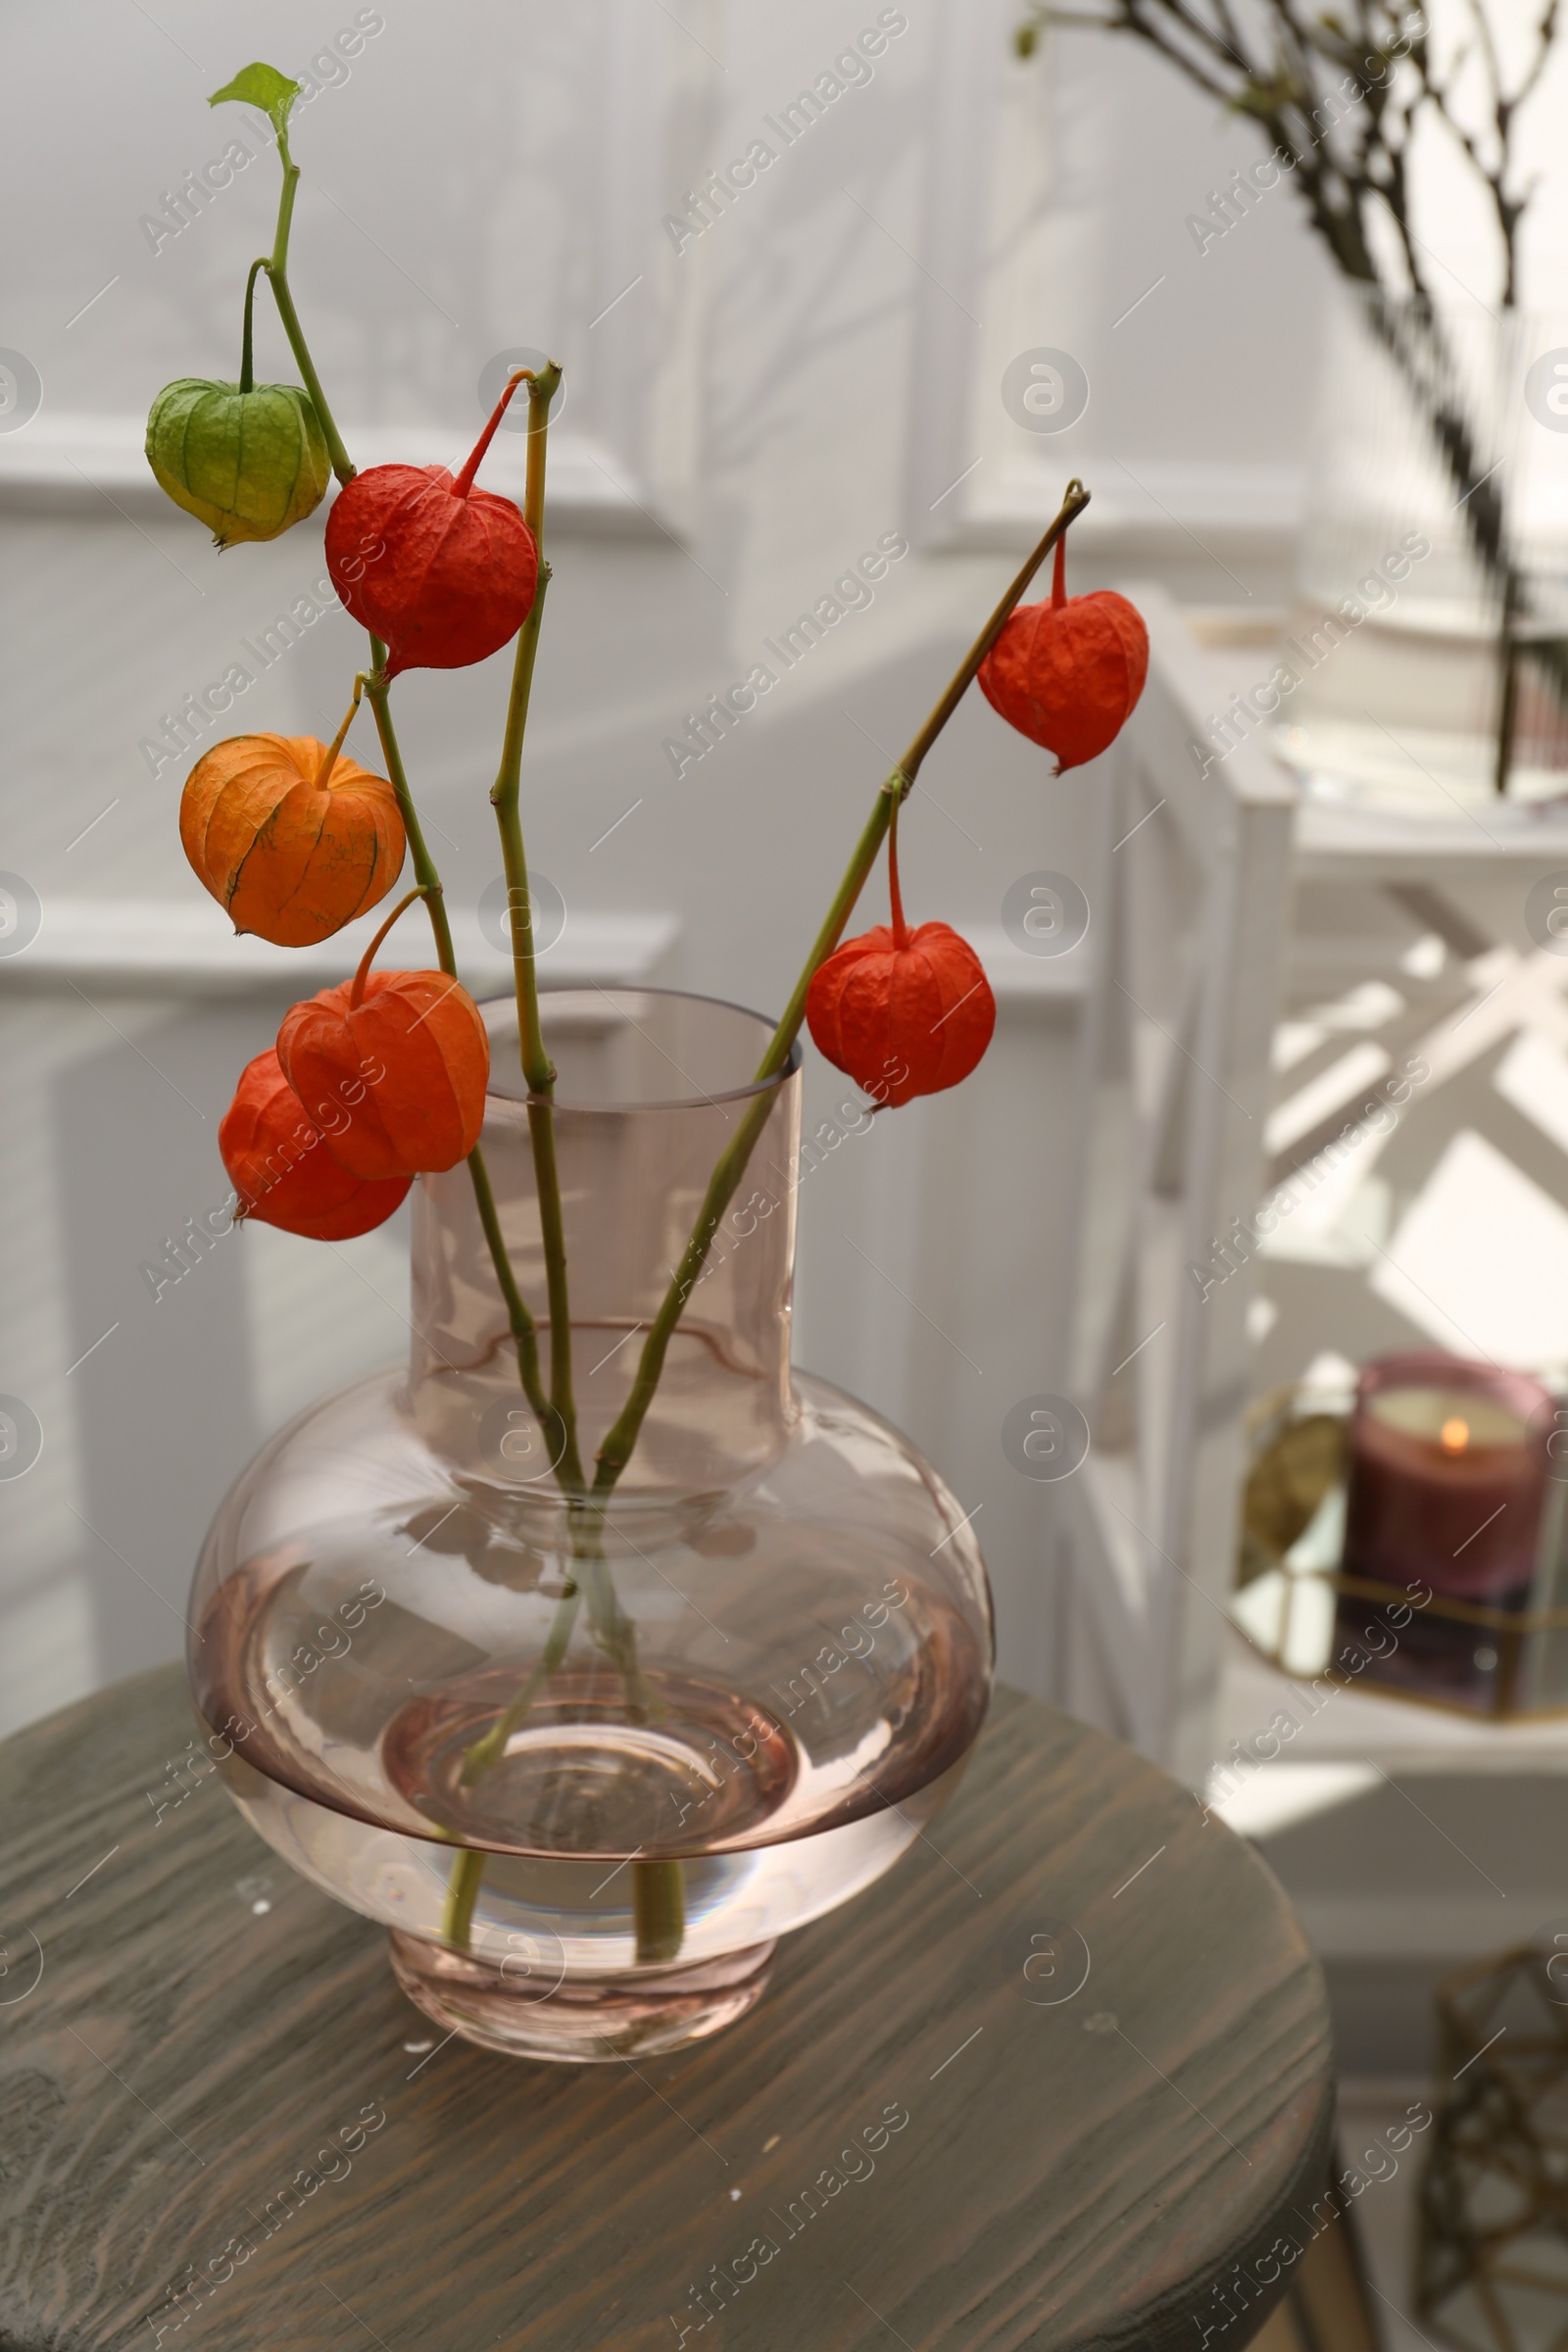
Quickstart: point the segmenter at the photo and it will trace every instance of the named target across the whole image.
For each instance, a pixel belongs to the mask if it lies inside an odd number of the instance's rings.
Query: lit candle
[[[1431,1351],[1386,1358],[1362,1370],[1349,1436],[1349,1472],[1343,1573],[1398,1589],[1423,1584],[1440,1596],[1492,1607],[1523,1607],[1535,1573],[1546,1472],[1545,1439],[1553,1421],[1553,1404],[1545,1390],[1530,1376]]]

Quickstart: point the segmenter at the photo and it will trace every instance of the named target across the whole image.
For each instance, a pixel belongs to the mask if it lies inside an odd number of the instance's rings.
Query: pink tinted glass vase
[[[783,1080],[702,1276],[692,1289],[632,1456],[602,1516],[571,1508],[558,1479],[559,1442],[530,1409],[466,1165],[419,1181],[414,1222],[411,1359],[327,1396],[269,1442],[220,1506],[195,1578],[190,1680],[235,1802],[279,1854],[337,1898],[389,1928],[398,1981],[441,2029],[512,2054],[581,2061],[670,2048],[718,2030],[758,1999],[777,1936],[845,1902],[893,1865],[952,1790],[984,1716],[992,1671],[991,1612],[983,1562],[956,1502],[927,1462],[875,1413],[790,1366],[789,1330],[801,1083],[797,1058]],[[544,997],[545,1041],[559,1073],[552,1124],[564,1225],[577,1444],[587,1468],[631,1391],[642,1348],[720,1155],[747,1107],[769,1024],[737,1007],[665,992],[590,990]],[[502,1229],[550,1380],[546,1271],[514,1008],[487,1004],[493,1065],[482,1144]]]

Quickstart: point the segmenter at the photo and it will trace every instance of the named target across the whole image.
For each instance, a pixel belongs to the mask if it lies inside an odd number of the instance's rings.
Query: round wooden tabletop
[[[1329,2026],[1321,1976],[1281,1891],[1255,1855],[1166,1776],[1118,1743],[1015,1693],[1000,1692],[958,1797],[888,1877],[858,1901],[781,1943],[770,1989],[746,2021],[690,2052],[635,2063],[547,2069],[442,2042],[394,1986],[382,1933],[300,1881],[244,1827],[195,1744],[180,1672],[166,1667],[99,1694],[0,1745],[0,2346],[12,2351],[337,2352],[364,2341],[393,2352],[646,2352],[714,2343],[731,2352],[956,2352],[1210,2345],[1239,2352],[1284,2288],[1326,2175],[1332,2107]]]

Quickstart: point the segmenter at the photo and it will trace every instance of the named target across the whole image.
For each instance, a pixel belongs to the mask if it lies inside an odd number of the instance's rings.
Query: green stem
[[[537,1331],[512,1268],[482,1150],[477,1144],[467,1158],[476,1203],[516,1348],[520,1381],[557,1459],[559,1480],[569,1498],[581,1497],[585,1484],[571,1422],[544,1393],[538,1357]],[[335,475],[344,485],[356,475],[310,353],[287,281],[288,245],[300,172],[290,154],[285,130],[279,129],[277,143],[283,177],[272,254],[253,266],[248,285],[242,368],[249,389],[254,281],[265,268],[284,330],[321,425]],[[456,957],[440,876],[423,836],[391,716],[384,643],[370,635],[371,674],[365,678],[388,773],[398,805],[419,892],[425,897],[440,968],[455,979]],[[539,588],[519,640],[517,666],[502,771],[512,776],[514,804],[533,663],[549,570],[541,560]],[[530,414],[525,516],[541,540],[548,408],[561,377],[553,364],[529,380]],[[483,1850],[466,1848],[455,1865],[447,1902],[447,1939],[465,1949],[485,1864]],[[560,1246],[561,1288],[552,1280],[552,1386],[570,1409],[569,1313],[565,1300],[564,1239]],[[606,1646],[613,1652],[619,1637],[600,1598],[595,1614]],[[553,1132],[548,1147],[549,1185],[540,1184],[541,1201],[553,1195],[559,1233],[559,1183],[554,1176]],[[545,1059],[532,991],[531,924],[528,930],[528,992],[533,1007],[532,1035],[540,1050],[534,1072]],[[561,1630],[561,1652],[546,1651],[552,1672],[571,1634],[569,1617]],[[526,874],[518,830],[518,877],[526,909]],[[539,1166],[538,1134],[530,1102],[530,1128]],[[582,1530],[574,1527],[574,1552],[583,1546]],[[597,1534],[588,1533],[588,1549],[597,1548]],[[563,1336],[558,1343],[558,1305]]]
[[[907,780],[905,797],[927,754],[947,725],[983,662],[1044,562],[1090,502],[1090,495],[1077,476],[1070,480],[1056,515],[1010,583],[901,762],[900,769]]]
[[[378,736],[405,831],[416,881],[429,892],[427,903],[441,970],[456,978],[456,959],[439,873],[424,839],[402,758],[389,705],[390,686],[384,675],[386,649],[380,639],[370,636],[372,668],[367,679],[367,690],[375,719]]]
[[[501,766],[490,796],[496,814],[503,855],[519,1028],[519,1058],[531,1095],[550,1096],[556,1076],[542,1038],[526,857],[520,821],[520,762],[544,601],[551,574],[542,563],[534,604],[517,640]]]
[[[440,968],[452,978],[457,976],[455,952],[440,874],[423,836],[390,709],[390,685],[384,676],[388,649],[372,633],[369,638],[371,671],[356,678],[355,708],[363,689],[368,693],[384,760],[400,812],[416,881],[425,899]],[[535,1325],[518,1289],[507,1250],[481,1147],[476,1144],[467,1160],[482,1228],[507,1310],[524,1391],[547,1431],[552,1417],[539,1375]],[[273,257],[252,269],[267,268],[290,340],[320,416],[338,479],[346,483],[356,473],[326,407],[282,274],[298,169],[287,157],[286,142],[279,141],[284,158],[285,181]]]
[[[457,977],[455,953],[440,875],[424,838],[404,764],[390,708],[385,644],[370,635],[371,672],[366,680],[385,762],[403,823],[416,878],[424,893],[440,968],[451,977]],[[283,179],[271,255],[252,268],[251,280],[265,267],[284,328],[326,438],[335,475],[345,485],[357,471],[338,432],[308,347],[287,281],[289,237],[300,172],[291,156],[285,131],[279,131],[277,142]],[[482,1227],[508,1313],[523,1389],[547,1432],[552,1418],[539,1376],[535,1324],[519,1292],[510,1261],[481,1147],[476,1144],[467,1160]],[[247,351],[250,317],[248,288]]]
[[[562,1200],[555,1148],[554,1107],[550,1100],[530,1095],[527,1111],[540,1210],[541,1236],[545,1256],[551,1342],[551,1403],[568,1433],[567,1456],[563,1465],[573,1488],[580,1493],[585,1482],[577,1446],[572,1373],[568,1276]]]
[[[717,1162],[680,1261],[646,1339],[628,1399],[599,1450],[593,1493],[607,1497],[627,1465],[662,1374],[668,1344],[723,1216],[775,1102],[777,1089],[765,1084],[786,1070],[805,1012],[808,991],[817,968],[836,949],[899,806],[912,788],[917,772],[1048,554],[1089,503],[1089,493],[1074,479],[1054,521],[1003,596],[926,721],[881,788],[828,912],[755,1076],[760,1089]]]
[[[388,775],[394,790],[416,880],[423,890],[440,969],[457,977],[455,953],[440,875],[424,839],[404,764],[390,708],[385,644],[370,634],[371,673],[366,680]],[[266,268],[282,323],[320,422],[338,482],[345,485],[357,472],[338,432],[308,347],[287,281],[288,245],[300,171],[289,153],[286,132],[279,130],[277,143],[283,176],[272,254],[253,266],[247,292],[245,365],[250,351],[251,296],[257,271]],[[548,1412],[539,1379],[535,1328],[511,1267],[480,1145],[467,1156],[470,1175],[483,1229],[516,1347],[521,1383],[544,1426]],[[356,679],[356,704],[362,681]]]
[[[554,1429],[540,1370],[536,1324],[521,1297],[510,1260],[482,1150],[477,1144],[467,1159],[480,1220],[508,1312],[510,1328],[517,1354],[520,1383],[555,1453],[561,1432]]]
[[[383,755],[403,823],[416,879],[431,888],[430,912],[441,968],[456,977],[455,956],[441,894],[439,874],[422,834],[396,733],[389,703],[390,686],[384,675],[387,649],[381,640],[370,635],[371,670],[367,676],[367,687]]]
[[[653,1707],[636,1663],[635,1629],[620,1611],[596,1531],[579,1524],[573,1544],[581,1568],[561,1598],[542,1652],[514,1698],[486,1735],[466,1752],[460,1785],[470,1788],[504,1757],[511,1739],[565,1657],[582,1598],[587,1597],[598,1640],[618,1668],[627,1687],[629,1720],[647,1722]],[[630,1863],[636,1962],[642,1966],[664,1964],[677,1957],[684,1937],[684,1885],[680,1861],[634,1861]],[[443,1908],[442,1940],[452,1949],[466,1951],[471,1947],[473,1914],[491,1854],[485,1847],[465,1846],[453,1860]]]
[[[238,389],[242,395],[251,392],[254,383],[253,355],[254,290],[258,273],[269,266],[267,257],[263,257],[252,264],[248,276],[244,303],[241,369]]]
[[[454,1859],[448,1883],[443,1910],[442,1938],[452,1949],[466,1951],[469,1947],[473,1912],[482,1882],[488,1855],[485,1849],[465,1845]]]
[[[266,268],[279,317],[325,438],[334,472],[340,484],[347,484],[356,471],[338,431],[306,342],[287,279],[288,244],[300,171],[291,158],[285,129],[278,128],[276,140],[283,175],[272,254],[257,267]]]
[[[923,760],[955,711],[988,653],[1050,552],[1090,502],[1088,491],[1074,478],[1052,524],[1008,587],[924,724],[883,785],[831,906],[757,1072],[759,1079],[774,1074],[784,1066],[804,1017],[807,996],[816,969],[835,949],[873,865],[890,823],[895,804],[907,797]]]
[[[662,1376],[668,1344],[720,1223],[778,1096],[777,1086],[765,1083],[753,1099],[737,1130],[714,1167],[697,1219],[641,1351],[633,1385],[621,1412],[599,1449],[593,1494],[607,1499],[628,1462]]]
[[[652,1721],[661,1708],[643,1674],[637,1652],[637,1627],[621,1608],[610,1567],[603,1550],[603,1515],[589,1516],[581,1514],[581,1535],[574,1548],[581,1565],[578,1572],[587,1598],[595,1636],[615,1667],[625,1687],[629,1721],[643,1725]]]
[[[685,1250],[645,1342],[628,1400],[600,1449],[590,1500],[602,1513],[630,1457],[659,1385],[671,1336],[774,1103],[795,1044],[813,973],[837,945],[898,811],[926,758],[1046,557],[1090,501],[1075,479],[1053,522],[1000,601],[904,758],[884,782],[818,935],[757,1072],[758,1091],[714,1169]],[[681,1863],[633,1861],[631,1868],[637,1961],[643,1966],[667,1962],[679,1953],[685,1930]],[[574,1524],[574,1547],[596,1633],[625,1678],[633,1721],[645,1706],[633,1628],[621,1613],[599,1543]],[[514,823],[522,737],[533,661],[519,642],[506,750],[494,799],[500,817],[508,801]],[[469,1848],[454,1866],[442,1931],[454,1948],[466,1948],[486,1861],[482,1852]],[[499,1760],[549,1670],[543,1656],[512,1706],[466,1759],[464,1779],[476,1778]],[[511,856],[522,889],[524,958],[514,932],[521,1044],[526,1071],[531,1053],[526,1010],[537,1012],[520,826]],[[546,1094],[554,1082],[539,1040],[537,1048]],[[543,1223],[546,1185],[541,1174],[539,1188]],[[561,1263],[564,1309],[564,1251]]]
[[[440,969],[456,978],[456,958],[440,876],[422,834],[391,714],[385,645],[372,634],[369,639],[372,675],[366,680],[384,759],[400,811],[417,883],[423,888]],[[266,268],[284,328],[320,421],[337,479],[346,485],[356,470],[337,430],[307,345],[287,282],[288,245],[300,171],[289,152],[286,131],[279,129],[277,143],[283,177],[271,255],[253,266],[247,290],[246,359],[250,349],[251,295],[257,270]],[[543,1425],[548,1427],[549,1411],[539,1377],[535,1326],[517,1287],[506,1247],[481,1147],[476,1145],[467,1159],[480,1218],[517,1351],[521,1384]],[[361,681],[356,679],[356,705]]]
[[[518,1362],[520,1384],[546,1434],[553,1457],[562,1458],[564,1433],[553,1415],[540,1375],[536,1324],[522,1298],[508,1252],[481,1146],[475,1144],[467,1162],[481,1224],[506,1308]],[[405,828],[416,880],[424,889],[441,970],[456,977],[455,954],[439,874],[422,834],[390,711],[390,688],[383,675],[386,653],[383,643],[371,636],[372,673],[367,683],[384,759]]]
[[[521,760],[549,569],[543,559],[542,543],[549,408],[562,373],[552,362],[536,373],[526,372],[529,407],[524,516],[541,551],[539,580],[533,604],[518,633],[502,757],[491,798],[500,836],[508,894],[521,1065],[528,1087],[527,1111],[546,1270],[551,1338],[551,1403],[566,1434],[563,1483],[581,1494],[584,1482],[577,1446],[572,1376],[569,1291],[564,1217],[555,1146],[553,1093],[556,1074],[543,1041],[525,848],[520,816]]]
[[[543,518],[550,403],[561,380],[561,369],[552,363],[537,375],[523,370],[529,401],[524,516],[539,551],[539,575],[534,601],[518,634],[501,761],[490,797],[500,831],[509,896],[521,1065],[531,1093],[549,1097],[556,1077],[544,1045],[540,1022],[526,861],[520,822],[520,779],[521,760],[546,592],[552,575],[543,552]]]
[[[680,1862],[656,1863],[637,1861],[631,1865],[637,1962],[645,1966],[674,1961],[683,1945],[685,1925],[684,1886]]]
[[[390,708],[385,644],[370,634],[371,673],[356,679],[355,708],[363,685],[368,692],[383,755],[404,827],[416,881],[423,891],[440,968],[451,977],[457,977],[455,953],[440,875],[424,839],[405,768]],[[322,427],[337,479],[345,485],[357,471],[337,430],[307,345],[287,282],[288,246],[300,170],[290,155],[285,131],[279,130],[277,142],[283,176],[272,253],[253,266],[247,289],[245,344],[241,368],[249,367],[253,292],[256,273],[266,268],[282,322]],[[548,1426],[548,1408],[539,1377],[535,1324],[518,1291],[506,1247],[481,1147],[476,1144],[467,1160],[480,1218],[517,1351],[521,1384],[543,1425]]]
[[[582,1596],[580,1586],[573,1581],[566,1589],[558,1604],[555,1620],[541,1654],[515,1697],[483,1738],[467,1750],[460,1775],[460,1786],[470,1788],[500,1760],[513,1734],[525,1717],[540,1688],[564,1658]]]
[[[565,1441],[558,1456],[558,1479],[569,1497],[583,1498],[585,1484],[577,1442],[573,1392],[568,1270],[554,1125],[555,1071],[543,1040],[525,847],[520,816],[521,760],[550,566],[543,559],[543,522],[549,408],[561,375],[553,363],[528,379],[529,416],[524,516],[541,550],[539,580],[533,605],[518,636],[501,762],[491,795],[501,839],[512,938],[520,1064],[528,1086],[527,1110],[548,1292],[551,1338],[551,1415]],[[648,1721],[654,1703],[638,1662],[635,1627],[621,1609],[604,1553],[598,1519],[569,1504],[574,1564],[573,1618],[577,1591],[585,1594],[596,1638],[622,1676],[630,1720]],[[679,1863],[631,1862],[637,1958],[642,1965],[667,1961],[678,1953],[684,1933],[684,1889]],[[507,1742],[564,1654],[571,1621],[558,1614],[557,1629],[514,1700],[465,1759],[463,1782],[470,1786],[505,1754]],[[469,1849],[453,1868],[443,1928],[447,1942],[466,1949],[485,1866],[483,1853]]]

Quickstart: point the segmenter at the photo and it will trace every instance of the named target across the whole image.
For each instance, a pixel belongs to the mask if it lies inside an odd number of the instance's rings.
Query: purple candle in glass
[[[1553,1424],[1554,1402],[1544,1388],[1529,1375],[1434,1351],[1413,1351],[1369,1364],[1360,1375],[1349,1436],[1349,1470],[1343,1573],[1398,1589],[1425,1583],[1439,1596],[1486,1606],[1522,1607],[1535,1574],[1547,1463],[1544,1441]]]

